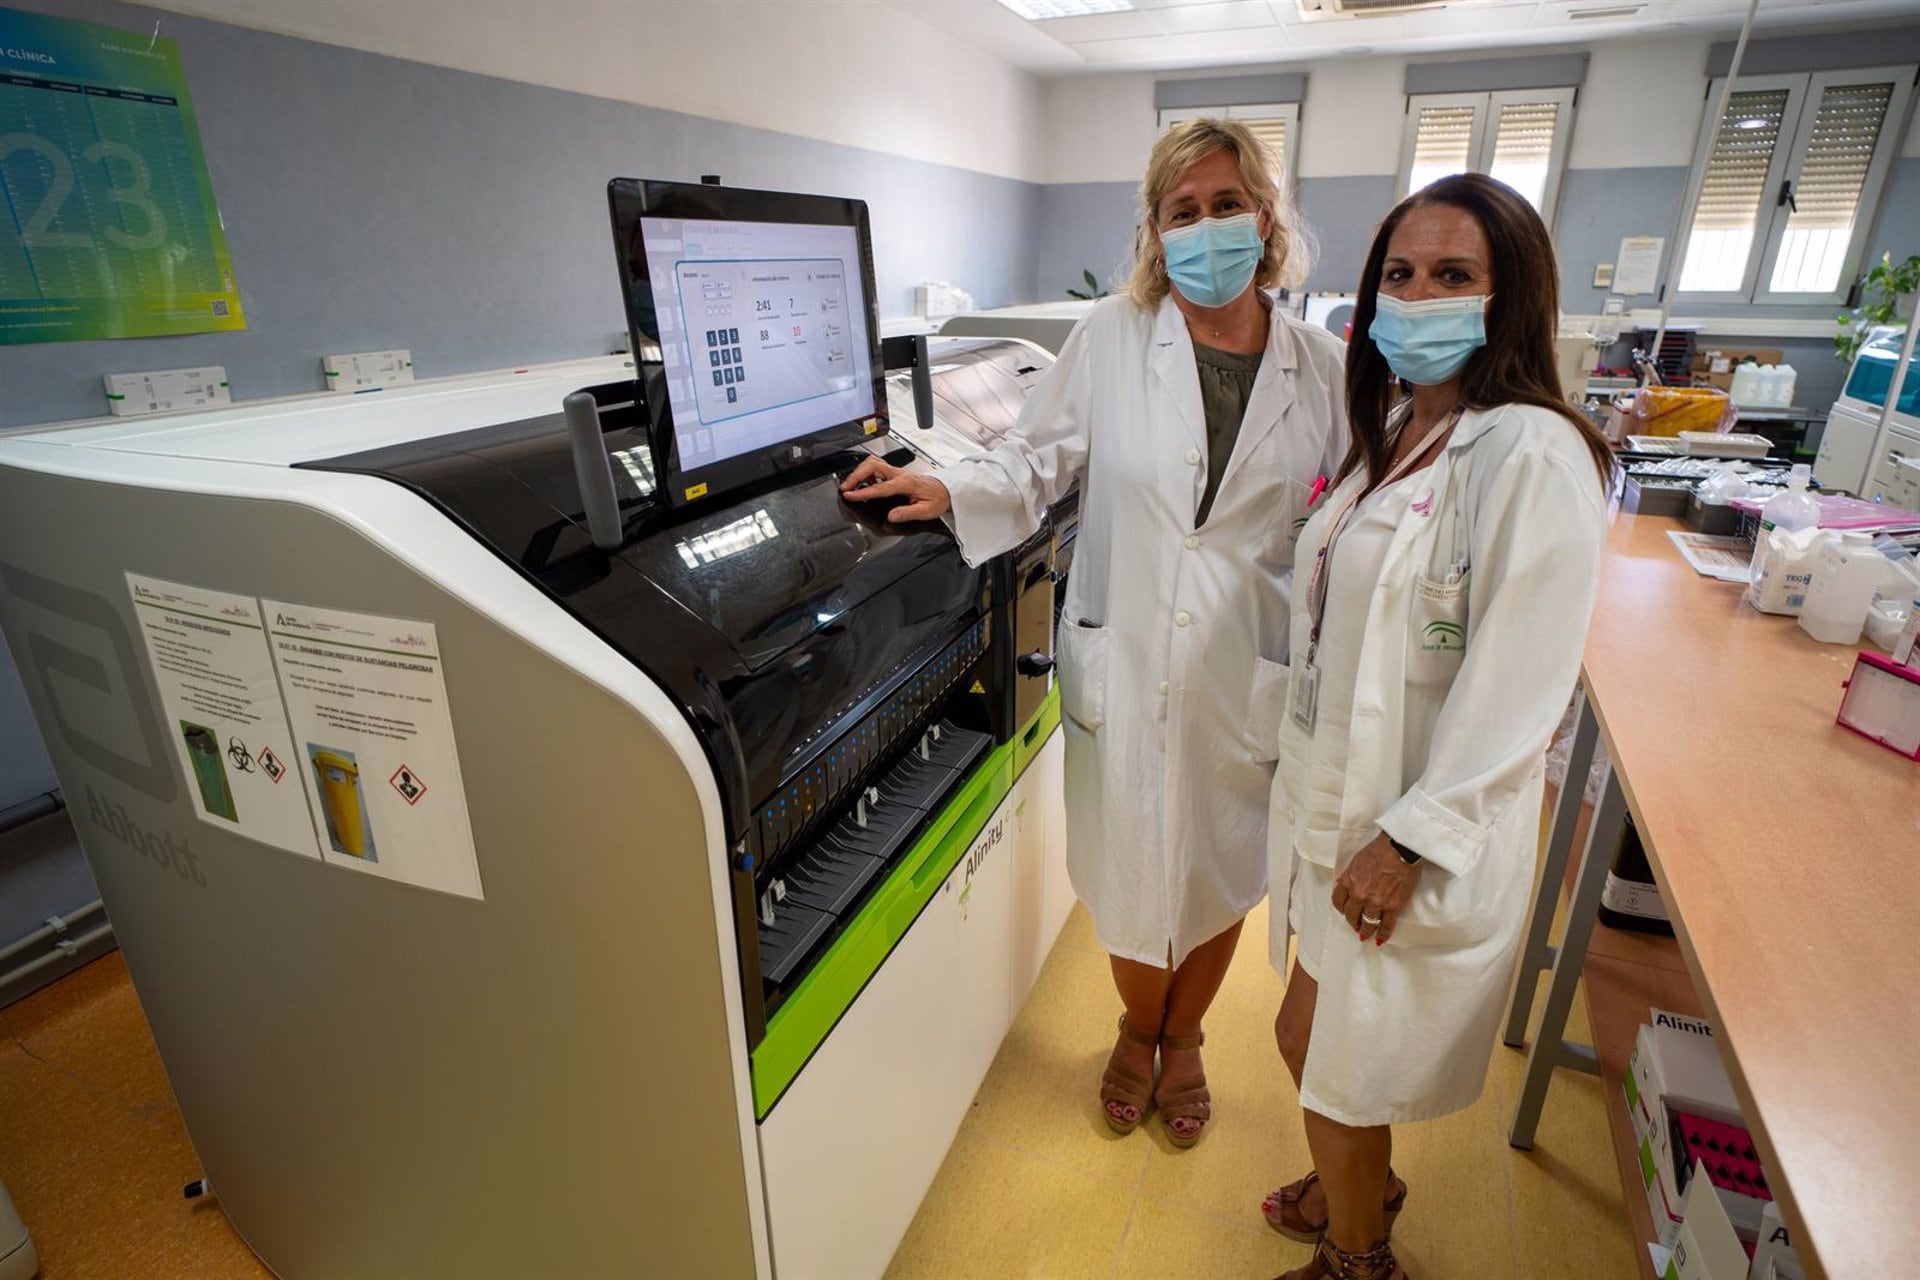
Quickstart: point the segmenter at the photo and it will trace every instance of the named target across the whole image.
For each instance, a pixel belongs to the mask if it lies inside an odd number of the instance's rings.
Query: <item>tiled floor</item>
[[[1293,1091],[1272,1047],[1270,1029],[1281,985],[1265,961],[1265,911],[1255,917],[1208,1026],[1208,1066],[1218,1118],[1198,1148],[1176,1153],[1152,1127],[1116,1140],[1101,1122],[1094,1092],[1117,1004],[1086,914],[1077,909],[988,1077],[888,1275],[894,1279],[1011,1280],[1017,1277],[1264,1278],[1303,1260],[1306,1250],[1271,1234],[1257,1215],[1262,1194],[1308,1167]],[[266,1275],[212,1201],[184,1202],[179,1188],[200,1174],[147,1028],[117,952],[0,1013],[0,1172],[40,1249],[44,1280],[253,1280]],[[1410,1272],[1424,1280],[1566,1280],[1633,1276],[1635,1266],[1597,1080],[1565,1072],[1555,1081],[1535,1153],[1512,1152],[1503,1139],[1523,1058],[1497,1048],[1485,1098],[1465,1114],[1400,1131],[1395,1164],[1414,1188],[1395,1235]],[[1577,1006],[1573,1036],[1587,1031]]]

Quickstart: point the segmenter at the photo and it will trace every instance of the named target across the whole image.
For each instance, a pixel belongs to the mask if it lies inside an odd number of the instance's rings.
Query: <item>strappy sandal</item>
[[[1261,1212],[1269,1226],[1282,1235],[1305,1244],[1317,1244],[1325,1234],[1327,1223],[1325,1219],[1315,1223],[1305,1218],[1299,1206],[1312,1185],[1320,1180],[1317,1171],[1310,1170],[1304,1177],[1270,1193],[1262,1203]],[[1383,1201],[1386,1231],[1389,1238],[1395,1220],[1404,1207],[1408,1186],[1389,1171],[1389,1176],[1398,1189]]]
[[[1199,1140],[1211,1116],[1210,1093],[1204,1073],[1167,1087],[1163,1076],[1162,1087],[1155,1090],[1154,1102],[1168,1141],[1181,1150],[1190,1148]],[[1159,1042],[1163,1050],[1194,1051],[1202,1047],[1205,1039],[1204,1032],[1188,1037],[1162,1036]],[[1198,1121],[1190,1132],[1183,1133],[1174,1126],[1180,1120]]]
[[[1100,1098],[1103,1104],[1102,1111],[1111,1130],[1120,1135],[1131,1133],[1145,1117],[1152,1098],[1153,1082],[1122,1062],[1119,1057],[1119,1044],[1117,1043],[1102,1076]],[[1121,1038],[1143,1045],[1158,1046],[1159,1038],[1129,1027],[1123,1013],[1119,1019],[1118,1028]],[[1113,1110],[1115,1106],[1132,1108],[1135,1117],[1131,1120],[1121,1119]]]
[[[1348,1253],[1322,1237],[1306,1266],[1285,1273],[1276,1280],[1409,1280],[1408,1274],[1394,1257],[1389,1243],[1385,1239],[1366,1252]]]

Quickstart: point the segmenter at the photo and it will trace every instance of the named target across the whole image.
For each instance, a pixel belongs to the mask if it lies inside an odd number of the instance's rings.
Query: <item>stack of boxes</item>
[[[1639,1166],[1659,1244],[1673,1253],[1663,1274],[1670,1280],[1800,1280],[1801,1272],[1789,1244],[1755,1147],[1715,1045],[1712,1026],[1703,1019],[1654,1010],[1651,1024],[1640,1027],[1624,1089],[1639,1149]]]

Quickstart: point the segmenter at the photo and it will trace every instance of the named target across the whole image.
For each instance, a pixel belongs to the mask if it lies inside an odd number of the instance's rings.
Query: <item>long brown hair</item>
[[[1399,203],[1380,225],[1362,271],[1346,362],[1346,391],[1353,442],[1339,472],[1342,479],[1364,466],[1370,484],[1378,484],[1388,471],[1392,444],[1387,432],[1387,420],[1398,396],[1397,381],[1380,351],[1367,336],[1374,316],[1380,280],[1392,235],[1409,212],[1427,205],[1447,205],[1465,211],[1478,221],[1488,245],[1492,283],[1486,318],[1486,344],[1470,356],[1461,373],[1461,396],[1468,408],[1478,410],[1515,402],[1550,409],[1564,416],[1580,433],[1592,456],[1604,488],[1610,484],[1615,461],[1601,431],[1564,400],[1556,366],[1554,344],[1558,321],[1558,271],[1549,234],[1533,206],[1510,186],[1482,174],[1466,173],[1439,179]]]

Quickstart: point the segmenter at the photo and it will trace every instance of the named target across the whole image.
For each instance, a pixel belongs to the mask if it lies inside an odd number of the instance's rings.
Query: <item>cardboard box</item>
[[[1705,1126],[1750,1148],[1751,1141],[1713,1038],[1712,1026],[1704,1020],[1654,1009],[1652,1024],[1640,1027],[1624,1088],[1639,1148],[1643,1187],[1661,1245],[1673,1246],[1683,1219],[1682,1207],[1696,1163],[1688,1149],[1684,1132]],[[1768,1201],[1760,1195],[1748,1194],[1733,1177],[1721,1177],[1717,1189],[1740,1238],[1756,1240]],[[1729,1172],[1740,1173],[1738,1161],[1731,1161]],[[1757,1161],[1747,1161],[1747,1168],[1757,1171]]]
[[[1792,1246],[1789,1231],[1783,1221],[1777,1205],[1769,1203],[1764,1212],[1748,1280],[1805,1280],[1805,1272]]]
[[[1690,1191],[1683,1209],[1684,1217],[1662,1280],[1747,1280],[1750,1265],[1748,1257],[1736,1234],[1720,1197],[1713,1193],[1704,1166],[1695,1169],[1689,1181]]]

